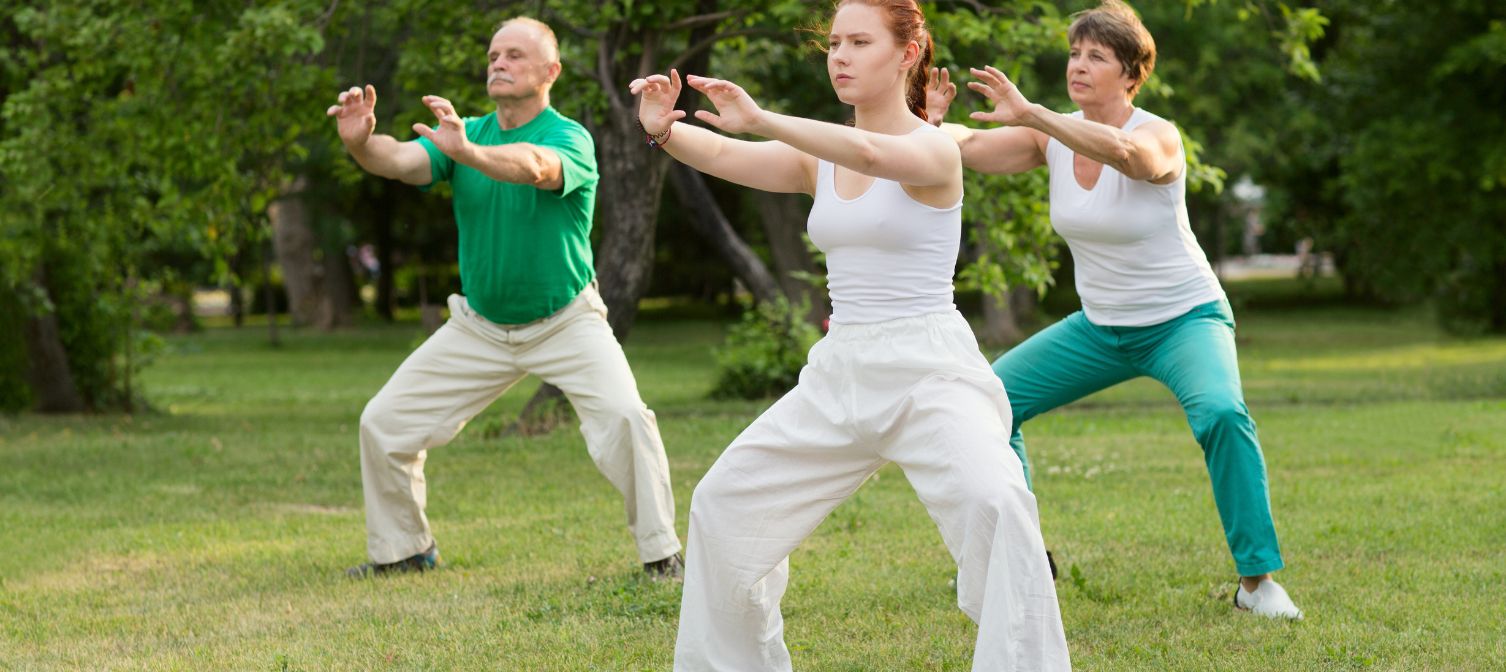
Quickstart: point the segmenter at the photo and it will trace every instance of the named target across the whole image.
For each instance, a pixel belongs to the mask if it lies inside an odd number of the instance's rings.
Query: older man
[[[450,320],[406,359],[361,415],[360,442],[370,561],[347,571],[357,577],[434,568],[440,559],[425,513],[426,488],[422,469],[428,449],[448,443],[468,421],[530,372],[561,389],[577,411],[589,453],[600,470],[624,496],[628,522],[646,571],[657,577],[679,577],[682,566],[666,458],[653,413],[641,401],[632,372],[606,320],[606,309],[597,291],[589,240],[597,179],[593,140],[582,126],[551,108],[549,93],[561,70],[557,41],[549,26],[532,19],[518,18],[503,22],[490,41],[486,85],[496,113],[462,119],[448,100],[433,95],[422,98],[439,120],[435,128],[415,124],[419,139],[408,143],[374,133],[376,92],[371,85],[342,92],[327,114],[337,118],[340,137],[353,158],[368,172],[424,188],[449,180],[458,229],[462,295],[449,297]]]

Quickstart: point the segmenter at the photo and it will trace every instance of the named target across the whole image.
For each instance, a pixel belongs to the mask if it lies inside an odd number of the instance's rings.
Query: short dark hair
[[[1124,73],[1133,81],[1128,92],[1133,96],[1150,76],[1154,68],[1156,59],[1156,47],[1152,37],[1132,8],[1120,0],[1104,0],[1098,7],[1075,14],[1068,30],[1069,45],[1075,45],[1085,38],[1109,47],[1120,62]]]

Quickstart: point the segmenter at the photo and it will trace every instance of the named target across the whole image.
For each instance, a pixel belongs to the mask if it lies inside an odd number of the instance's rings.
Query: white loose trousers
[[[360,420],[360,448],[370,560],[380,563],[394,562],[425,551],[434,540],[425,514],[426,488],[423,467],[429,449],[449,443],[467,422],[530,372],[561,389],[577,412],[589,454],[600,471],[623,495],[629,528],[643,562],[657,561],[679,551],[668,465],[654,414],[641,401],[632,371],[606,320],[606,308],[593,283],[566,307],[540,321],[518,326],[496,325],[471,310],[463,296],[449,296],[450,320],[410,355],[366,407]]]
[[[992,372],[963,316],[953,311],[870,324],[837,324],[811,351],[797,385],[736,438],[697,486],[691,505],[686,574],[674,669],[680,672],[781,672],[792,670],[779,605],[788,581],[788,556],[830,512],[885,463],[897,462],[928,510],[958,566],[958,606],[979,625],[972,670],[1050,672],[1070,669],[1066,640],[1040,530],[1035,499],[1026,486],[1018,459],[1009,448],[1010,410],[1001,382]]]

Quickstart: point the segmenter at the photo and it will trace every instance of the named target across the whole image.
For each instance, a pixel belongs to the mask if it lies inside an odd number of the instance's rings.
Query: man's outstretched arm
[[[439,124],[437,130],[417,123],[413,126],[415,132],[431,141],[435,147],[458,163],[468,166],[497,181],[534,186],[540,189],[552,191],[563,188],[563,172],[562,161],[556,152],[550,148],[526,143],[516,143],[494,146],[481,146],[471,143],[466,136],[464,124],[449,100],[436,96],[424,96],[423,101],[435,114]]]
[[[339,135],[347,150],[361,167],[372,174],[418,186],[428,185],[433,181],[428,154],[417,142],[401,142],[390,136],[373,133],[376,123],[374,112],[376,93],[373,86],[367,85],[364,90],[354,87],[340,94],[337,104],[327,109],[327,116],[336,117]]]

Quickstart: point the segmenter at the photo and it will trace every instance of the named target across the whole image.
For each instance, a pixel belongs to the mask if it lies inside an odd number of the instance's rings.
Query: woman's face
[[[1112,49],[1093,40],[1085,38],[1071,45],[1066,75],[1070,98],[1080,107],[1110,104],[1132,98],[1128,92],[1133,83]]]
[[[881,10],[861,4],[847,4],[840,8],[833,19],[828,41],[827,63],[829,78],[838,97],[844,104],[855,105],[889,95],[895,88],[904,86],[909,68],[918,57],[919,46],[913,41],[903,46],[897,44],[893,34],[884,22]]]

